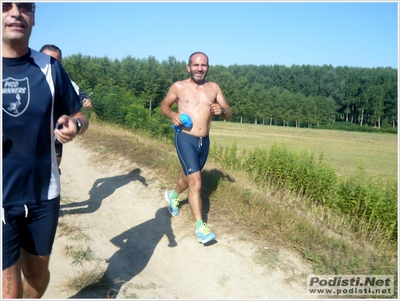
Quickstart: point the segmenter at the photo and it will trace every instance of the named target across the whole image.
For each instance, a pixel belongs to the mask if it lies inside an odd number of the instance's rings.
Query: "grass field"
[[[283,144],[292,150],[297,150],[300,152],[305,149],[313,153],[318,157],[323,151],[325,162],[332,166],[340,176],[345,176],[351,174],[362,164],[363,164],[368,175],[372,177],[387,176],[397,178],[398,163],[398,137],[394,134],[384,134],[340,131],[273,126],[213,121],[210,135],[212,145],[216,145],[225,147],[236,144],[239,151],[243,149],[251,149],[255,147],[266,148],[268,151],[273,143]]]

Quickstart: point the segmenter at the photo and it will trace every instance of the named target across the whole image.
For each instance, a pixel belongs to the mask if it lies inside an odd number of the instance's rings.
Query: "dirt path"
[[[123,160],[102,161],[96,160],[96,154],[91,153],[79,146],[79,142],[73,141],[65,146],[62,164],[62,215],[59,223],[72,229],[67,236],[59,226],[50,264],[51,278],[49,286],[43,298],[50,299],[85,298],[109,298],[204,299],[307,299],[305,276],[311,273],[311,269],[295,254],[287,250],[274,248],[244,239],[244,234],[233,233],[222,225],[215,225],[211,219],[209,225],[217,235],[217,242],[209,246],[204,246],[198,243],[194,234],[194,224],[190,217],[188,205],[184,206],[182,214],[177,217],[171,218],[163,195],[165,191],[162,177],[137,165],[129,164]],[[82,282],[90,271],[98,272],[102,280],[96,285],[89,286],[78,292],[67,289],[67,283],[72,279]],[[81,249],[86,251],[89,247],[92,252],[92,260],[74,264],[72,256],[66,254],[66,250]]]

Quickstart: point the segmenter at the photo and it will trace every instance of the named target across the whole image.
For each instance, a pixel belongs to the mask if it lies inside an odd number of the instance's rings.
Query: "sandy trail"
[[[140,166],[125,162],[124,159],[105,161],[96,160],[96,153],[89,152],[79,145],[79,139],[65,145],[61,167],[62,173],[62,212],[60,223],[77,228],[68,235],[62,233],[59,227],[50,263],[51,278],[49,286],[43,298],[52,299],[84,298],[197,299],[308,299],[306,288],[306,275],[311,273],[311,268],[302,261],[297,254],[284,249],[273,249],[266,245],[244,239],[245,234],[233,233],[223,225],[214,225],[211,216],[209,222],[210,227],[217,235],[217,242],[209,246],[203,246],[197,242],[194,232],[194,223],[190,218],[188,205],[182,207],[182,214],[171,219],[164,196],[163,180],[161,176]],[[98,271],[103,280],[99,283],[85,288],[78,292],[66,288],[69,281],[83,275],[89,271]],[[92,250],[93,257],[91,261],[75,263],[73,258],[65,253],[67,249]],[[82,235],[91,238],[85,240]]]

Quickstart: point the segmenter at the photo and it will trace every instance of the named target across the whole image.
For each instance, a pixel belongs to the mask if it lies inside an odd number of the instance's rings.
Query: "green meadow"
[[[371,177],[392,177],[397,178],[397,172],[398,144],[397,135],[393,134],[370,133],[315,129],[299,128],[276,126],[233,123],[227,122],[213,121],[210,135],[212,145],[216,145],[220,147],[229,147],[236,143],[239,154],[242,149],[251,150],[257,147],[269,150],[274,143],[285,145],[290,150],[300,153],[304,150],[314,153],[317,158],[323,153],[325,163],[331,165],[339,176],[346,176],[354,173],[357,168],[362,165],[365,169],[366,173]]]

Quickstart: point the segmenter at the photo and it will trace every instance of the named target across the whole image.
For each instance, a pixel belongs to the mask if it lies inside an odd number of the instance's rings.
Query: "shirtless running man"
[[[191,210],[196,223],[196,234],[198,241],[204,244],[208,243],[216,238],[215,234],[210,231],[202,218],[202,201],[200,195],[202,181],[201,178],[201,172],[207,160],[210,145],[209,134],[213,114],[221,117],[226,120],[230,119],[232,114],[231,109],[225,100],[221,90],[218,84],[206,80],[209,67],[209,63],[207,55],[201,52],[195,52],[189,58],[187,68],[191,78],[173,83],[161,104],[161,113],[165,116],[171,119],[175,126],[182,126],[181,130],[176,132],[175,137],[175,144],[179,159],[183,169],[183,174],[179,179],[177,184],[174,190],[170,190],[165,193],[165,197],[169,205],[169,211],[174,216],[179,215],[179,195],[188,188],[188,199]],[[193,125],[190,129],[183,126],[179,116],[183,113],[190,115]],[[178,112],[173,111],[171,108],[175,102],[178,106]]]

